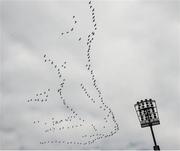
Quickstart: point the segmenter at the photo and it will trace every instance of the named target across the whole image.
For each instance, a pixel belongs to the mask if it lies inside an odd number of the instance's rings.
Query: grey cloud
[[[44,64],[42,59],[44,52],[55,61],[60,66],[64,61],[68,62],[67,70],[63,72],[69,82],[65,88],[67,96],[73,105],[78,105],[90,114],[96,122],[98,114],[90,105],[88,106],[81,94],[76,94],[77,90],[76,84],[84,80],[87,86],[90,83],[89,76],[82,66],[86,64],[85,55],[86,48],[84,41],[92,27],[89,15],[87,1],[51,1],[53,2],[41,1],[37,2],[33,1],[24,2],[20,1],[0,1],[1,24],[2,34],[1,38],[2,48],[0,51],[2,56],[1,71],[2,78],[1,87],[2,98],[0,101],[1,112],[0,119],[0,149],[96,149],[100,150],[109,149],[152,149],[153,144],[149,129],[141,129],[133,107],[137,100],[153,97],[152,98],[157,100],[161,123],[161,125],[154,127],[158,142],[162,149],[180,149],[178,132],[180,127],[178,117],[180,113],[179,108],[179,34],[179,10],[180,2],[177,0],[165,0],[143,1],[145,0],[127,1],[120,0],[118,1],[100,1],[94,2],[96,8],[98,29],[92,51],[92,59],[98,84],[102,90],[105,101],[111,107],[120,126],[120,130],[113,136],[86,147],[76,146],[56,145],[42,146],[38,144],[41,139],[41,129],[37,129],[33,127],[32,122],[35,118],[47,116],[48,120],[52,115],[56,117],[66,115],[66,111],[59,102],[56,94],[52,92],[50,106],[37,107],[35,106],[30,107],[25,103],[26,99],[38,92],[50,88],[54,89],[58,87],[57,78],[53,69],[49,66]],[[75,13],[79,23],[74,34],[60,38],[60,33],[69,29],[72,24],[72,17]],[[78,37],[82,37],[82,43],[78,43]],[[91,86],[89,92],[95,95]],[[65,136],[66,139],[71,136]]]

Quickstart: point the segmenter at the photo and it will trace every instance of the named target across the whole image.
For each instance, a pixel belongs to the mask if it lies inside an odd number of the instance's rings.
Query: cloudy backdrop
[[[110,137],[102,139],[91,145],[81,146],[83,145],[49,144],[43,145],[38,142],[46,138],[41,128],[33,124],[33,121],[38,120],[50,121],[51,117],[62,118],[67,111],[64,109],[61,101],[57,101],[59,96],[52,90],[59,85],[57,76],[53,69],[49,65],[44,63],[43,55],[46,54],[50,58],[60,65],[67,61],[67,68],[64,72],[67,82],[64,92],[66,97],[71,105],[79,109],[84,118],[89,117],[88,119],[98,123],[100,115],[99,110],[93,106],[87,105],[86,101],[78,90],[77,84],[85,80],[87,87],[90,82],[90,78],[85,67],[86,61],[86,43],[85,41],[93,26],[89,9],[88,1],[82,0],[58,0],[51,1],[40,0],[36,1],[30,0],[26,1],[16,0],[0,0],[0,31],[1,35],[0,40],[0,67],[1,71],[0,78],[0,149],[152,149],[153,143],[149,128],[141,129],[133,105],[139,100],[147,98],[154,98],[157,102],[161,124],[154,127],[156,137],[161,149],[180,149],[180,124],[179,120],[180,110],[180,93],[179,80],[180,74],[179,51],[180,47],[179,43],[180,37],[180,0],[136,0],[92,1],[96,14],[97,30],[92,47],[91,55],[92,67],[96,76],[97,83],[102,93],[105,102],[112,110],[119,126],[117,133]],[[41,92],[46,90],[51,87],[52,92],[47,103],[27,103],[27,100],[35,96],[36,92]],[[79,138],[78,133],[89,131],[86,127],[82,129],[66,134],[55,136],[62,139]],[[70,29],[73,23],[72,19],[73,15],[76,16],[77,24],[74,31],[61,37],[61,33]],[[89,91],[93,93],[94,89],[89,86]],[[55,135],[50,135],[49,138],[54,139]],[[82,40],[78,40],[81,36]]]

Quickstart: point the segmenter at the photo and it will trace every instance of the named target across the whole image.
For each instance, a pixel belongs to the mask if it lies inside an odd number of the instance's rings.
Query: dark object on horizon
[[[153,138],[154,144],[153,148],[155,151],[159,151],[160,149],[161,148],[157,145],[155,137],[153,130],[153,127],[152,126],[161,124],[160,123],[160,122],[158,114],[157,106],[155,100],[149,99],[150,100],[146,99],[143,101],[142,99],[139,103],[138,101],[134,106],[139,120],[142,128],[146,127],[150,127],[152,136]]]

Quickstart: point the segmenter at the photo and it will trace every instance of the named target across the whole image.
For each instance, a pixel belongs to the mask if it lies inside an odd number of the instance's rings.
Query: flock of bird
[[[94,40],[97,28],[97,25],[95,15],[95,9],[92,3],[92,1],[89,1],[88,3],[90,11],[92,17],[93,29],[87,36],[86,42],[87,46],[86,56],[87,62],[85,65],[85,67],[89,74],[91,78],[92,84],[94,91],[96,91],[98,95],[97,98],[91,96],[87,88],[84,83],[80,83],[79,85],[82,91],[91,103],[98,107],[98,111],[102,112],[104,116],[102,120],[104,121],[100,125],[94,122],[90,122],[86,119],[83,119],[81,114],[79,114],[77,110],[74,109],[71,105],[67,103],[66,99],[63,94],[64,86],[66,82],[66,80],[61,71],[66,69],[67,65],[67,64],[66,60],[61,66],[58,66],[53,60],[48,58],[46,54],[44,54],[44,61],[45,63],[49,63],[56,71],[59,79],[60,84],[57,90],[57,92],[62,103],[67,110],[70,114],[64,119],[60,119],[52,118],[48,121],[43,122],[39,120],[37,121],[33,121],[33,124],[41,125],[45,125],[44,133],[58,133],[63,131],[68,130],[84,129],[84,126],[88,126],[90,129],[94,129],[92,133],[88,133],[88,132],[82,135],[80,141],[75,140],[75,141],[70,140],[72,141],[63,140],[63,138],[59,139],[40,141],[40,144],[51,144],[84,145],[89,145],[94,143],[104,138],[110,137],[117,133],[118,129],[119,131],[119,126],[116,120],[113,112],[109,106],[104,102],[104,99],[102,93],[97,84],[97,83],[92,65],[91,58],[92,44]],[[42,92],[35,95],[36,98],[32,99],[32,98],[27,100],[28,103],[31,103],[31,101],[42,102],[48,102],[48,93],[50,93],[50,88],[46,91]],[[70,34],[73,31],[75,27],[73,26],[70,30],[61,33],[61,37],[62,36],[66,34]],[[77,23],[77,21],[75,16],[73,16],[73,21],[75,26]],[[83,38],[79,37],[79,41]],[[87,140],[83,141],[82,138]]]
[[[56,70],[58,78],[61,80],[62,77],[62,75],[61,70],[66,69],[67,62],[65,60],[64,63],[60,66],[59,66],[56,64],[55,63],[52,59],[46,57],[48,56],[45,54],[44,55],[44,62],[46,63],[50,63],[48,64],[52,65],[52,67]],[[39,92],[41,93],[35,93],[37,94],[33,97],[35,98],[31,98],[27,100],[28,103],[35,102],[42,102],[40,103],[44,102],[48,102],[48,99],[49,95],[48,95],[50,92],[50,88],[48,88],[47,91]],[[61,86],[64,84],[65,80],[65,79],[62,80],[63,82],[62,81]]]
[[[68,31],[64,32],[61,33],[62,36],[66,34],[69,34],[74,31],[74,27],[71,27]],[[75,26],[77,24],[77,20],[75,20],[75,16],[73,16],[73,22]]]
[[[36,94],[35,98],[31,98],[26,101],[30,103],[31,102],[47,102],[48,100],[48,94],[50,90],[49,88],[47,91],[41,92]]]

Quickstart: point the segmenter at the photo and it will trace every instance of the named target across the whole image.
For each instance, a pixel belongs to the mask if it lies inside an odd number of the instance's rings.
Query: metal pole
[[[153,147],[155,151],[160,151],[160,147],[157,145],[155,137],[153,130],[152,125],[150,125],[151,133],[153,138],[154,144],[156,146]]]
[[[150,125],[151,132],[153,139],[155,147],[157,145],[156,142],[155,136],[153,130],[152,125]]]

